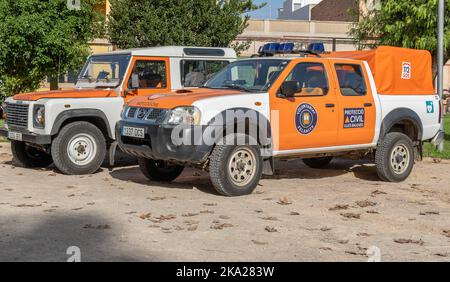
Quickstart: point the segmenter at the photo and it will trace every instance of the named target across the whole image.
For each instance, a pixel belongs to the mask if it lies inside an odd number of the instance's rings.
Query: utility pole
[[[438,61],[437,65],[438,69],[437,90],[440,97],[441,107],[443,110],[443,84],[444,62],[444,42],[445,8],[445,0],[439,0],[438,7],[438,52],[437,50]],[[442,142],[438,148],[440,152],[444,151],[444,142]],[[441,129],[444,132],[444,122],[442,118]],[[442,111],[442,115],[444,115],[444,111]]]

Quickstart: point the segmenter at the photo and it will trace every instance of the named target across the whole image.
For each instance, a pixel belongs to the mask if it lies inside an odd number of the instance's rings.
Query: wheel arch
[[[383,140],[386,135],[391,132],[400,132],[405,134],[410,137],[413,142],[417,141],[421,141],[423,136],[423,125],[421,120],[417,113],[410,109],[406,108],[399,108],[389,113],[383,120],[381,125],[380,136],[380,141]]]
[[[61,113],[56,118],[51,131],[51,135],[53,136],[57,135],[64,126],[70,123],[80,121],[90,122],[101,130],[104,135],[106,139],[114,140],[115,139],[110,127],[108,119],[105,114],[101,111],[97,109],[77,109],[73,110],[68,110]]]

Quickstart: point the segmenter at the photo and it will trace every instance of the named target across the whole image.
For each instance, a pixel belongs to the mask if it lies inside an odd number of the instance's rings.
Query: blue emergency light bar
[[[304,51],[300,50],[295,50],[295,44],[290,42],[291,43],[268,43],[262,46],[259,50],[259,55],[263,56],[279,54],[289,54],[306,52],[315,53],[323,53],[325,52],[325,48],[323,43],[313,43],[308,46],[308,50]]]

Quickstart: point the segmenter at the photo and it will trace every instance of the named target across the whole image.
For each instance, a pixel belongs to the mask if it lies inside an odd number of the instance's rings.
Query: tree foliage
[[[361,19],[351,30],[351,35],[361,44],[360,48],[373,47],[379,45],[389,45],[410,48],[430,50],[433,55],[436,55],[437,47],[437,42],[438,0],[381,0],[381,9],[370,12]],[[446,2],[445,19],[445,53],[447,61],[450,57],[450,6]]]
[[[239,52],[248,48],[248,42],[233,43],[237,36],[241,34],[247,26],[249,18],[243,14],[263,7],[254,4],[252,0],[231,0],[227,1],[205,0],[112,0],[108,28],[109,38],[112,43],[123,49],[141,47],[171,45],[220,47],[233,47]]]
[[[81,10],[68,10],[67,0],[0,0],[0,80],[4,82],[3,91],[7,95],[36,90],[44,78],[48,75],[56,77],[58,73],[64,73],[71,69],[77,69],[85,60],[89,50],[88,43],[100,29],[101,23],[99,16],[94,10],[94,6],[97,0],[81,0]]]

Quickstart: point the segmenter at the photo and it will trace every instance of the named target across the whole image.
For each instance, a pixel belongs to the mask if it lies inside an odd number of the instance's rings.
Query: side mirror
[[[135,73],[134,72],[131,76],[131,89],[139,89],[140,87],[140,82],[139,75]]]
[[[301,89],[300,84],[298,81],[284,81],[280,89],[281,94],[283,97],[290,98],[296,96],[294,95],[302,91],[302,87]]]

